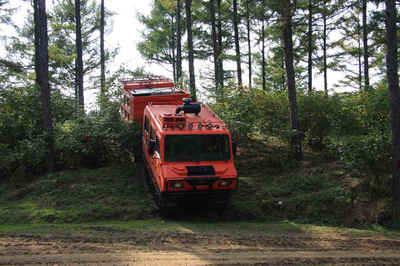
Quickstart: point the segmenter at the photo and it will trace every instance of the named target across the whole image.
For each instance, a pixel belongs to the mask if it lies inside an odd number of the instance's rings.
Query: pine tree
[[[102,105],[105,97],[105,89],[106,91],[105,84],[105,57],[104,42],[105,22],[105,13],[104,0],[101,0],[100,15],[100,53],[101,71],[101,75],[100,79],[101,83],[100,86],[101,104],[100,108],[103,109]]]
[[[241,60],[240,48],[239,37],[239,29],[238,31],[239,18],[237,8],[237,0],[233,0],[233,24],[234,30],[235,48],[236,56],[237,74],[238,80],[237,84],[239,88],[240,87],[244,84],[242,84],[242,79]]]
[[[35,47],[35,62],[36,82],[36,86],[40,89],[42,108],[42,120],[47,146],[48,155],[47,166],[49,171],[52,171],[54,167],[54,135],[53,130],[51,109],[50,96],[49,74],[48,69],[48,43],[47,22],[46,5],[45,0],[33,0],[34,8],[34,25]]]
[[[311,94],[313,89],[312,85],[313,77],[312,79],[313,59],[313,47],[314,49],[313,42],[313,2],[312,0],[308,0],[308,34],[307,32],[308,45],[307,50],[308,48],[308,93]]]
[[[187,39],[188,45],[189,70],[190,88],[191,95],[193,100],[195,101],[197,100],[196,93],[195,81],[194,66],[194,55],[193,42],[192,25],[191,8],[191,4],[192,0],[185,0],[186,16]]]
[[[367,0],[362,0],[362,18],[363,24],[362,22],[363,36],[363,45],[364,65],[364,76],[365,90],[369,90],[370,85],[369,84],[369,56],[368,39],[368,35],[367,14]]]
[[[296,94],[295,75],[293,63],[293,50],[292,31],[292,27],[293,5],[290,0],[282,0],[280,4],[280,16],[282,31],[282,36],[285,53],[285,63],[287,75],[288,89],[288,93],[290,108],[290,117],[292,134],[291,139],[291,147],[293,156],[297,160],[303,160],[303,155],[301,141],[301,136],[299,130],[298,111],[296,98]]]
[[[141,55],[150,62],[155,62],[161,64],[167,64],[171,69],[175,79],[177,79],[178,73],[178,64],[177,60],[182,58],[182,55],[178,55],[177,45],[181,43],[180,41],[181,33],[178,38],[175,31],[177,22],[176,16],[177,10],[175,4],[169,6],[170,2],[156,0],[150,15],[149,16],[139,15],[139,20],[146,28],[142,33],[143,40],[138,43],[137,47]]]
[[[177,80],[180,81],[182,77],[182,54],[181,43],[182,33],[181,14],[181,0],[177,0],[176,15],[177,32],[176,35],[176,49],[177,53],[176,58],[176,66]]]
[[[249,0],[247,0],[245,1],[246,9],[246,26],[247,36],[248,56],[248,72],[249,70],[248,76],[249,86],[251,89],[252,85],[252,58],[251,39],[251,23],[250,12],[251,12],[249,4]]]
[[[76,40],[75,38],[76,51],[77,55],[75,60],[75,86],[76,94],[78,97],[78,104],[80,109],[84,111],[84,103],[83,80],[83,70],[82,47],[82,37],[81,26],[81,5],[80,0],[75,0],[75,20]]]
[[[214,75],[216,91],[217,99],[220,98],[217,96],[221,96],[220,94],[220,90],[219,86],[220,84],[219,79],[219,75],[218,54],[218,49],[219,51],[217,36],[216,30],[215,15],[215,2],[214,0],[210,0],[209,5],[210,3],[210,15],[211,29],[212,35],[213,51],[214,71]]]
[[[399,221],[400,217],[400,94],[398,70],[398,55],[397,48],[398,50],[397,27],[396,22],[397,18],[396,9],[396,0],[386,0],[386,38],[387,52],[386,56],[387,72],[387,76],[390,94],[390,109],[392,137],[392,157],[393,163],[392,172],[392,186],[393,208],[393,221]]]
[[[224,76],[223,57],[224,50],[223,47],[224,47],[223,43],[222,20],[223,20],[222,15],[222,11],[221,4],[222,0],[217,0],[217,12],[218,16],[217,21],[217,29],[218,49],[218,63],[219,77],[218,79],[220,83],[219,87],[221,90],[224,86]]]

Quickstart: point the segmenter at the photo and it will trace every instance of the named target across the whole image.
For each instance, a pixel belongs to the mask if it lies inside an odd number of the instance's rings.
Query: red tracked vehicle
[[[189,95],[180,90],[169,88],[170,93],[158,94],[152,94],[153,90],[160,90],[152,84],[145,88],[137,88],[132,91],[125,85],[125,96],[131,97],[128,105],[126,99],[121,105],[121,116],[126,121],[137,121],[142,123],[142,155],[149,180],[154,189],[158,205],[163,208],[171,204],[182,202],[191,199],[198,199],[205,203],[213,205],[222,206],[228,201],[231,195],[238,187],[237,173],[234,164],[234,150],[230,133],[224,122],[205,105],[191,102]],[[139,85],[139,82],[128,86]],[[123,114],[124,110],[128,114]]]

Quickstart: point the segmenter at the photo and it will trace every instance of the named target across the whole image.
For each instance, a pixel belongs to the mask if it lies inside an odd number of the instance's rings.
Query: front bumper
[[[195,178],[187,178],[180,180],[173,180],[167,181],[166,188],[167,188],[165,192],[162,192],[163,197],[171,201],[195,200],[218,202],[222,203],[228,201],[232,194],[237,190],[238,184],[238,179],[236,178],[228,179],[216,177],[199,178],[197,177]],[[188,189],[177,191],[173,190],[169,190],[169,182],[175,182],[178,181],[184,181],[190,185]],[[217,183],[222,180],[227,181],[231,181],[235,182],[235,188],[218,188]]]

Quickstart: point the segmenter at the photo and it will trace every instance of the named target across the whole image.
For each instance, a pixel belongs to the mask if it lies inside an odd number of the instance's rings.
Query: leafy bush
[[[257,111],[258,119],[257,124],[259,131],[263,134],[271,136],[277,137],[283,140],[289,141],[291,132],[290,127],[290,121],[289,104],[286,92],[279,92],[281,91],[273,92],[269,92],[259,91],[255,99],[254,104],[258,108]]]
[[[126,162],[130,160],[130,155],[141,150],[140,141],[140,127],[135,123],[125,123],[120,120],[117,104],[109,104],[111,105],[102,112],[81,116],[74,120],[67,121],[57,126],[55,139],[56,149],[56,161],[59,168],[74,168],[82,166],[87,167],[97,167],[116,162]]]
[[[13,147],[9,145],[1,144],[0,147],[0,168],[1,172],[0,177],[2,179],[7,178],[11,178],[14,182],[25,181],[33,175],[38,174],[43,172],[45,164],[46,156],[45,143],[43,138],[41,136],[31,139],[25,139],[20,141]]]
[[[384,134],[374,131],[364,136],[355,136],[346,138],[343,142],[337,145],[339,152],[341,161],[343,162],[348,169],[353,169],[365,172],[369,172],[377,176],[384,173],[390,172],[391,168],[391,136],[388,134]]]
[[[56,169],[73,168],[82,166],[89,167],[95,167],[116,162],[124,162],[130,159],[130,154],[140,150],[140,128],[136,123],[129,124],[121,122],[118,111],[118,103],[108,103],[108,107],[101,112],[80,115],[77,116],[71,100],[62,96],[58,91],[52,94],[54,131],[55,135]],[[42,135],[40,111],[40,99],[37,92],[31,88],[15,88],[9,91],[5,90],[1,91],[0,98],[0,180],[11,179],[15,181],[28,180],[31,176],[44,173],[47,156],[45,139]]]
[[[255,95],[254,90],[252,90],[245,92],[245,96],[240,90],[231,90],[230,94],[226,93],[224,100],[212,105],[212,109],[220,116],[223,121],[227,124],[232,135],[235,140],[239,141],[247,139],[248,134],[254,131],[255,127],[255,120],[257,117],[257,107],[253,103]]]

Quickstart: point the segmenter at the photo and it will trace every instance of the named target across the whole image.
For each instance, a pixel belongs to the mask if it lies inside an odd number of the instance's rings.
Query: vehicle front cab
[[[148,106],[145,111],[143,130],[143,151],[147,170],[157,193],[166,199],[174,201],[191,199],[210,200],[223,203],[227,201],[238,186],[237,173],[235,169],[231,135],[225,125],[209,110],[199,115],[165,115],[167,107]],[[212,119],[208,117],[211,113]]]

